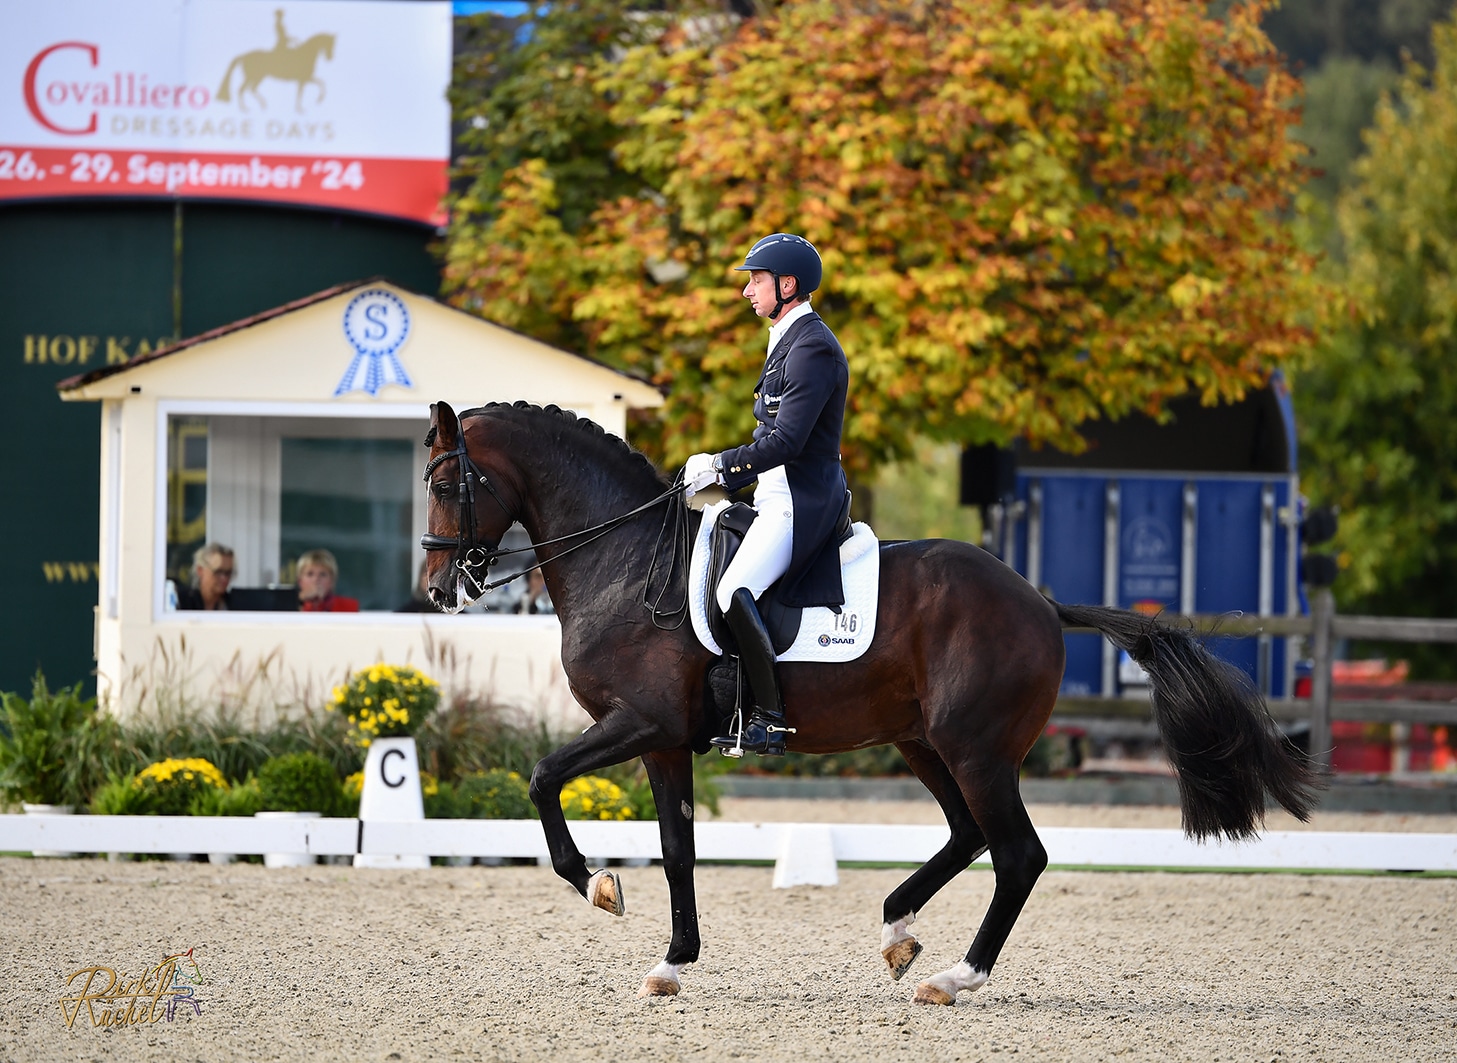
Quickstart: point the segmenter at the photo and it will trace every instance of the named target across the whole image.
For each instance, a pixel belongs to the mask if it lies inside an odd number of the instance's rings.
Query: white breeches
[[[793,503],[784,469],[780,467],[761,475],[755,488],[754,505],[758,515],[745,535],[743,542],[716,589],[716,596],[720,609],[727,611],[733,592],[745,586],[757,601],[767,588],[787,571],[791,560],[793,540]]]

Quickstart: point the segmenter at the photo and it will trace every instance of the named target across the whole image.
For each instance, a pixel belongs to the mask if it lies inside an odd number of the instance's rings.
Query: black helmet
[[[765,270],[777,276],[794,276],[798,283],[797,296],[806,297],[818,288],[822,278],[822,265],[820,257],[814,246],[801,236],[776,232],[757,241],[747,254],[743,264],[734,268],[739,271]]]

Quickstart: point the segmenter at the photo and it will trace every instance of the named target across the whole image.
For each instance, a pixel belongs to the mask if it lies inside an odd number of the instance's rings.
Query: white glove
[[[690,500],[698,492],[710,486],[721,482],[720,474],[712,467],[713,455],[706,453],[698,453],[689,457],[684,466],[685,497]]]

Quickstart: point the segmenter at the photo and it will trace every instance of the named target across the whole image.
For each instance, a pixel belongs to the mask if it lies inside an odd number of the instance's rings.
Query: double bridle
[[[642,505],[591,527],[523,548],[500,550],[477,534],[475,511],[477,485],[485,488],[512,522],[516,516],[486,474],[470,459],[462,430],[456,449],[433,456],[427,464],[422,478],[430,490],[432,473],[443,463],[456,457],[460,479],[457,493],[460,509],[455,538],[425,533],[419,541],[424,551],[455,550],[454,566],[473,590],[472,600],[521,576],[521,572],[487,583],[490,568],[501,558],[528,552],[587,536],[554,556],[553,561],[591,543],[657,505],[676,498],[678,505],[669,507],[647,577],[643,602],[653,614],[655,625],[660,617],[677,617],[680,625],[687,608],[686,586],[682,605],[667,610],[658,607],[671,582],[674,570],[680,562],[686,569],[688,528],[683,497],[685,485],[680,474],[671,487]],[[670,522],[678,529],[669,570],[656,601],[648,602],[653,573],[657,567],[663,539],[668,535]]]

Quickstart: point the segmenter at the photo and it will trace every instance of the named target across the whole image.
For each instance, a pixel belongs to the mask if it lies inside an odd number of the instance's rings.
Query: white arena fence
[[[57,851],[97,853],[298,853],[325,857],[363,854],[453,857],[542,858],[548,855],[542,828],[535,820],[451,820],[267,819],[207,817],[0,815],[0,852]],[[1457,871],[1457,834],[1364,832],[1270,831],[1252,842],[1195,844],[1177,830],[1097,828],[1041,828],[1038,832],[1054,866],[1070,868],[1182,868],[1220,870]],[[833,884],[838,862],[921,863],[942,847],[950,836],[945,826],[859,824],[706,822],[695,826],[697,858],[702,861],[775,861],[775,885]],[[569,826],[579,848],[593,860],[662,858],[657,822],[575,822]]]

